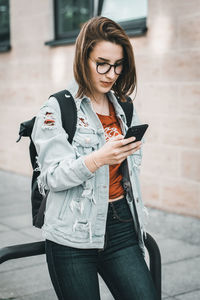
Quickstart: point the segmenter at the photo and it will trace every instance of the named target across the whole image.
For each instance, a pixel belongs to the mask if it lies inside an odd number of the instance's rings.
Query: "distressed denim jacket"
[[[76,92],[69,89],[75,100],[78,118],[76,132],[71,145],[68,141],[68,136],[62,126],[60,108],[56,99],[52,97],[44,104],[37,115],[32,134],[32,139],[36,147],[38,155],[38,166],[41,172],[38,178],[38,184],[41,194],[46,188],[49,192],[46,207],[44,224],[42,229],[44,238],[48,239],[60,244],[78,248],[104,248],[104,242],[109,194],[109,165],[105,165],[99,168],[96,172],[92,173],[86,166],[84,162],[84,156],[102,147],[105,143],[105,139],[103,127],[98,117],[92,108],[90,99],[86,97],[79,99],[75,97]],[[135,228],[138,234],[140,246],[144,254],[144,244],[143,240],[144,228],[146,217],[146,210],[142,201],[138,175],[142,156],[142,150],[139,150],[132,155],[128,156],[126,160],[122,163],[123,185],[126,193],[126,199],[133,217]],[[108,93],[109,99],[113,104],[124,136],[127,130],[126,119],[124,112],[113,93]],[[131,125],[138,125],[139,121],[135,109],[134,112]]]

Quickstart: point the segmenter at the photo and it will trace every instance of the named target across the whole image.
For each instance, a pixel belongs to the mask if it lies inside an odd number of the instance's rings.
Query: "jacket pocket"
[[[98,137],[95,133],[94,130],[87,128],[79,128],[76,132],[76,133],[73,140],[73,145],[76,149],[80,155],[85,155],[90,153],[95,150],[97,150],[99,142]]]

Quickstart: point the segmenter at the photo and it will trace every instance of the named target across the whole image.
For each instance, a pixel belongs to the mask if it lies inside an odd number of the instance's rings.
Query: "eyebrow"
[[[98,58],[98,59],[103,60],[106,62],[110,62],[110,60],[105,58],[99,57]],[[125,58],[122,58],[117,60],[116,59],[115,63],[123,60]]]

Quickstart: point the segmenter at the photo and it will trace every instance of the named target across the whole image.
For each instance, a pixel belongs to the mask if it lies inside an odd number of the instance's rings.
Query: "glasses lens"
[[[118,75],[120,75],[122,71],[123,67],[123,64],[122,63],[120,64],[115,65],[115,73]]]
[[[106,63],[101,63],[97,65],[97,69],[98,73],[103,74],[105,74],[107,71],[108,73],[108,71],[110,67],[110,65]]]
[[[97,63],[97,72],[100,74],[105,74],[110,70],[113,65],[111,65],[107,63]],[[123,67],[123,64],[122,63],[114,65],[114,70],[117,75],[120,75],[122,71]]]

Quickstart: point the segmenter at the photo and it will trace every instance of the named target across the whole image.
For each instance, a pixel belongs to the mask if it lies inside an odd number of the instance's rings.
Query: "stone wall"
[[[135,50],[138,75],[138,94],[135,102],[138,108],[142,121],[150,123],[146,139],[146,144],[144,148],[144,157],[142,171],[142,189],[145,202],[152,206],[174,212],[196,216],[200,216],[200,101],[200,31],[200,1],[170,1],[150,0],[149,5],[148,32],[145,37],[133,39],[133,45]]]

